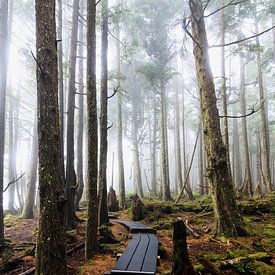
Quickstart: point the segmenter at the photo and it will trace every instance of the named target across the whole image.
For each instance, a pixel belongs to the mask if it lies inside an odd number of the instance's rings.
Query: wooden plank
[[[158,249],[159,242],[157,238],[154,234],[148,234],[149,241],[149,245],[145,255],[143,264],[142,269],[143,272],[153,272],[153,274],[155,274],[157,265],[157,261]]]
[[[140,234],[141,238],[141,239],[137,248],[127,268],[128,271],[141,271],[145,255],[146,252],[149,244],[149,239],[147,235],[148,234]]]
[[[135,234],[134,236],[133,234],[132,240],[131,240],[122,256],[119,258],[113,270],[126,270],[137,248],[140,242],[140,238],[141,239],[139,234]]]
[[[143,224],[138,223],[134,222],[121,220],[116,220],[118,221],[113,221],[123,225],[129,229],[131,233],[150,233],[155,234],[156,232],[156,230]]]
[[[135,271],[125,271],[117,270],[113,270],[112,269],[111,274],[118,274],[122,275],[120,274],[135,275],[155,275],[155,273],[151,272]]]

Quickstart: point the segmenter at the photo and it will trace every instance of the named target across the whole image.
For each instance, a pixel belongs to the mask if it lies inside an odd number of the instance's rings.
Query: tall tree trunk
[[[25,201],[23,210],[22,217],[26,219],[33,219],[34,217],[33,208],[34,208],[36,189],[37,174],[38,158],[38,146],[37,125],[37,115],[35,111],[35,117],[33,129],[33,133],[31,155],[30,169],[28,177],[27,187]]]
[[[271,180],[270,163],[269,135],[268,122],[268,121],[266,109],[267,107],[267,102],[265,93],[264,88],[263,77],[263,73],[261,67],[261,47],[259,39],[258,35],[255,39],[257,48],[256,54],[257,60],[258,77],[259,93],[260,101],[262,105],[260,110],[261,118],[262,145],[262,161],[263,177],[263,181],[266,186],[266,188],[268,192],[272,192],[273,188]],[[256,15],[255,13],[254,18],[255,31],[257,35],[259,33],[258,26],[258,22],[257,13]]]
[[[125,207],[126,202],[125,193],[125,181],[124,170],[123,149],[123,139],[122,118],[122,94],[119,90],[117,98],[117,139],[118,161],[118,172],[119,194],[119,205],[123,210]],[[119,43],[120,37],[120,27],[118,22],[117,31],[117,35],[118,41],[116,41],[117,57],[117,68],[118,76],[117,87],[119,88],[121,85],[120,76],[121,78],[121,64],[120,41]]]
[[[5,242],[4,237],[4,224],[3,201],[3,193],[4,171],[4,162],[5,140],[5,116],[6,94],[7,68],[8,58],[8,1],[4,0],[0,0],[0,249],[2,248]]]
[[[241,165],[242,161],[241,160],[241,156],[240,152],[241,152],[240,146],[240,142],[239,123],[237,119],[234,119],[233,122],[233,163],[234,177],[235,187],[238,189],[240,189],[243,181],[242,176],[242,172]]]
[[[76,74],[76,57],[77,49],[78,29],[79,7],[79,0],[74,0],[73,3],[72,28],[71,33],[70,48],[69,71],[69,87],[68,91],[67,114],[67,147],[66,176],[66,187],[67,209],[67,226],[70,228],[74,228],[76,219],[75,208],[75,197],[77,185],[76,184],[76,177],[74,165],[75,154],[74,153],[74,128],[75,100],[75,96],[76,88],[75,84]]]
[[[178,190],[181,190],[183,185],[182,172],[181,152],[180,139],[180,123],[179,104],[179,96],[178,91],[176,91],[175,98],[175,149],[176,163],[175,168],[176,166],[176,175],[178,186],[177,185]]]
[[[88,209],[86,233],[85,256],[86,260],[90,259],[95,253],[97,249],[98,208],[97,190],[98,168],[98,133],[97,110],[97,101],[96,78],[96,0],[89,0],[87,3],[87,102],[88,124],[88,180],[87,189]]]
[[[183,157],[184,163],[183,167],[184,171],[184,175],[186,184],[185,190],[189,199],[191,200],[193,199],[193,195],[190,183],[190,179],[189,175],[187,179],[186,179],[188,172],[188,163],[186,149],[186,136],[185,117],[185,101],[184,90],[184,86],[182,83],[182,103],[183,107],[182,114],[182,126],[183,144]]]
[[[11,96],[9,104],[9,153],[9,180],[10,182],[16,178],[16,168],[15,143],[14,122],[14,115],[13,100],[13,96],[11,93]],[[8,189],[8,209],[11,214],[16,214],[16,210],[14,206],[15,202],[15,184],[11,184],[9,188]]]
[[[84,120],[83,122],[84,116],[84,99],[83,68],[83,60],[84,56],[83,45],[84,39],[83,28],[83,24],[82,19],[79,24],[79,40],[78,53],[79,57],[78,66],[78,81],[79,85],[78,92],[78,120],[77,143],[77,186],[78,186],[75,205],[76,209],[79,209],[79,203],[82,197],[84,187],[83,172],[83,142]],[[83,16],[84,6],[83,0],[80,0],[80,15]]]
[[[137,113],[138,113],[135,102],[132,103],[133,107],[133,111],[132,126],[132,137],[133,149],[134,169],[134,176],[135,190],[140,198],[143,198],[144,194],[143,191],[142,180],[140,164],[140,157],[139,149],[138,138]]]
[[[55,7],[55,0],[36,0],[36,38],[37,65],[38,119],[39,177],[40,209],[39,225],[36,248],[36,274],[62,274],[67,275],[66,250],[66,231],[64,187],[61,164],[61,149],[60,128],[58,98],[58,72],[56,38]]]
[[[251,167],[250,160],[248,143],[247,124],[246,117],[243,117],[241,119],[242,136],[243,146],[243,157],[245,169],[244,175],[245,173],[243,185],[245,193],[250,194],[252,194],[252,184]],[[245,85],[245,67],[243,57],[241,52],[240,54],[240,98],[241,116],[245,116],[246,112],[246,104]]]
[[[201,196],[205,194],[205,186],[204,173],[204,169],[203,152],[203,146],[202,135],[202,131],[200,131],[199,138],[199,152],[198,159],[199,181],[199,192]]]
[[[220,126],[219,116],[217,106],[214,83],[209,61],[207,37],[205,27],[203,6],[201,0],[191,0],[190,5],[192,12],[192,33],[194,40],[193,44],[197,75],[200,93],[201,105],[201,111],[205,149],[207,154],[208,164],[208,176],[210,181],[213,204],[215,219],[215,234],[220,235],[242,235],[246,232],[243,227],[243,221],[237,207],[232,180],[230,176],[227,161],[226,150],[223,144]]]
[[[272,22],[272,26],[275,26],[275,5],[273,0],[269,1],[271,2],[271,10],[272,8],[271,12]],[[275,28],[273,28],[272,33],[272,37],[273,53],[273,61],[275,65]]]
[[[102,0],[102,22],[101,53],[101,94],[100,125],[100,156],[99,179],[99,225],[101,225],[109,222],[108,214],[107,199],[107,162],[108,142],[107,137],[108,133],[108,121],[107,117],[108,113],[108,0]]]
[[[58,45],[58,77],[59,75],[58,81],[59,101],[60,120],[61,138],[61,152],[62,168],[64,179],[65,177],[64,148],[64,85],[63,64],[63,37],[62,33],[63,29],[63,9],[62,0],[58,0],[58,17],[57,38],[59,41],[57,45]]]
[[[160,137],[161,141],[161,158],[162,180],[162,199],[165,201],[172,200],[170,189],[169,167],[168,152],[168,147],[167,140],[168,142],[167,134],[168,136],[167,129],[167,111],[166,100],[165,85],[161,79],[160,83],[160,87],[161,115],[161,122],[160,129],[161,133]]]
[[[228,116],[227,107],[227,94],[226,83],[225,62],[225,47],[221,47],[221,75],[222,87],[221,85],[222,95],[223,115],[224,115],[223,122],[223,139],[226,150],[228,164],[229,170],[229,174],[231,175],[229,147],[229,142],[228,125],[228,121],[227,114]],[[225,18],[224,9],[222,9],[221,13],[221,44],[224,45],[225,43],[225,33],[226,29],[225,22]],[[222,3],[223,7],[225,4],[225,0],[223,0]]]
[[[156,169],[156,162],[157,164],[156,155],[156,148],[157,130],[157,113],[156,98],[154,94],[153,99],[153,108],[152,106],[153,112],[153,123],[152,128],[151,147],[151,190],[152,196],[156,196],[157,192],[157,188]]]

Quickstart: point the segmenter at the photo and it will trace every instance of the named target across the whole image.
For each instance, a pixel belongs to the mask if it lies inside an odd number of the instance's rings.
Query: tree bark
[[[98,133],[97,110],[97,101],[96,78],[96,0],[89,0],[87,3],[87,101],[88,123],[88,183],[87,187],[88,209],[86,233],[85,254],[86,260],[90,259],[95,253],[97,249],[97,239],[98,217],[97,183],[98,173]]]
[[[61,146],[59,118],[58,95],[58,73],[56,35],[55,8],[55,0],[36,0],[36,34],[37,70],[38,114],[39,182],[40,206],[39,227],[37,236],[36,253],[36,274],[52,274],[57,275],[62,274],[67,275],[66,252],[66,231],[64,185],[62,174],[61,161]]]
[[[0,247],[1,249],[5,242],[4,237],[4,224],[3,201],[3,193],[4,171],[4,162],[5,140],[5,116],[6,94],[7,68],[8,60],[8,1],[2,0],[0,2]]]
[[[76,219],[75,208],[75,197],[77,185],[76,184],[76,175],[74,165],[75,154],[74,153],[74,133],[75,101],[75,95],[76,89],[75,85],[76,73],[76,57],[77,49],[78,29],[79,7],[79,0],[73,0],[73,7],[72,24],[70,46],[69,71],[68,95],[67,110],[67,145],[66,178],[66,187],[67,209],[67,224],[68,228],[74,228]]]
[[[205,27],[203,6],[201,0],[191,0],[190,5],[192,13],[192,34],[195,42],[193,42],[193,50],[195,58],[197,77],[199,86],[201,103],[201,112],[205,149],[207,154],[208,166],[208,176],[210,181],[213,204],[215,220],[215,234],[220,235],[234,235],[238,236],[246,233],[243,227],[243,221],[237,207],[233,186],[227,163],[226,150],[223,143],[221,134],[219,116],[217,107],[214,83],[209,61],[207,37]]]
[[[101,53],[101,87],[100,98],[101,102],[100,117],[100,155],[99,178],[99,225],[105,224],[109,222],[108,214],[107,199],[107,162],[108,142],[107,138],[108,126],[108,121],[107,117],[108,113],[108,54],[108,0],[102,0],[102,14]]]
[[[246,105],[245,84],[245,67],[243,57],[241,52],[240,55],[240,98],[241,116],[245,116],[243,117],[241,119],[242,136],[243,146],[243,157],[245,169],[245,175],[243,180],[243,184],[244,190],[246,194],[252,194],[252,183],[251,168],[249,152],[248,140],[247,127],[247,121],[245,115],[246,113]]]
[[[62,33],[63,29],[63,9],[62,0],[58,0],[58,17],[57,38],[59,41],[57,45],[58,45],[58,76],[59,76],[58,80],[59,102],[60,121],[61,139],[61,154],[63,177],[65,178],[64,147],[64,77],[63,72],[64,74],[63,65],[63,37]]]
[[[83,118],[84,120],[84,95],[83,72],[83,63],[84,53],[83,44],[84,40],[83,25],[82,19],[79,23],[79,39],[78,54],[79,58],[78,63],[78,94],[78,120],[77,143],[77,192],[76,196],[75,205],[76,209],[79,209],[79,203],[82,197],[84,188],[83,171],[83,139],[84,123]],[[80,0],[80,15],[84,16],[83,15],[84,7],[83,8],[84,3],[82,2],[85,0]]]

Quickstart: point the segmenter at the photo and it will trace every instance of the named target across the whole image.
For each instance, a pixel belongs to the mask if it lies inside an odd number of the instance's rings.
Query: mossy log
[[[272,256],[264,252],[258,252],[260,253],[250,254],[246,256],[242,256],[232,259],[224,260],[215,262],[215,264],[211,262],[207,259],[204,257],[202,257],[198,259],[201,264],[201,265],[196,266],[195,271],[198,272],[204,273],[205,272],[210,272],[213,274],[223,274],[222,271],[225,270],[229,269],[236,268],[241,264],[257,261],[259,262],[263,262],[270,265],[272,264]]]

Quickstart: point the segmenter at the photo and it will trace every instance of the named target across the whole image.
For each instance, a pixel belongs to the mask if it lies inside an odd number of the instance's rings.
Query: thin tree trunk
[[[229,147],[229,136],[228,132],[227,103],[227,94],[226,83],[225,62],[225,47],[221,47],[221,75],[222,87],[221,85],[222,95],[223,115],[224,115],[223,122],[223,139],[226,150],[228,164],[229,170],[229,174],[231,175]],[[221,44],[224,45],[225,43],[225,33],[226,29],[225,22],[225,18],[224,9],[222,9],[221,14],[222,12],[221,19]],[[223,0],[222,3],[223,7],[225,4],[225,0]]]
[[[84,94],[83,73],[83,60],[84,56],[83,45],[84,40],[83,25],[82,19],[79,23],[79,40],[78,53],[79,57],[78,64],[78,81],[79,85],[78,92],[79,93],[78,98],[78,120],[77,143],[77,186],[78,186],[75,205],[76,209],[79,209],[79,203],[82,197],[84,187],[83,172],[83,139],[84,123],[83,118],[84,120],[84,97],[83,92]],[[83,0],[80,0],[80,15],[83,16],[84,6]]]
[[[77,185],[76,184],[76,177],[74,165],[75,154],[74,153],[74,133],[75,101],[75,96],[76,88],[75,84],[76,74],[76,57],[77,49],[78,29],[79,7],[79,0],[74,0],[73,5],[72,25],[70,45],[69,80],[68,100],[67,105],[67,147],[66,176],[66,187],[67,209],[67,226],[70,228],[74,228],[76,219],[75,208],[75,197]]]
[[[185,179],[188,172],[188,163],[186,149],[186,136],[185,117],[185,101],[184,90],[184,86],[182,82],[182,103],[183,107],[182,114],[182,127],[183,145],[183,157],[184,163],[183,167],[184,171],[184,177]],[[185,190],[189,199],[191,200],[193,199],[193,195],[190,184],[190,178],[188,177],[186,181],[186,186]]]
[[[9,180],[10,182],[16,178],[16,165],[15,160],[16,162],[15,149],[15,142],[14,123],[14,111],[13,104],[15,104],[11,102],[13,99],[13,95],[11,95],[8,112],[9,114]],[[14,206],[15,204],[15,184],[12,184],[8,189],[8,209],[11,214],[16,214],[16,210]]]
[[[240,151],[241,153],[240,144],[240,140],[239,123],[237,119],[234,119],[233,122],[233,148],[234,146],[233,155],[234,162],[233,166],[234,172],[234,177],[235,187],[238,189],[240,189],[243,181],[242,177],[242,173],[241,164],[242,163],[241,158]]]
[[[96,78],[96,0],[89,0],[87,3],[87,102],[88,124],[88,177],[87,192],[88,206],[87,223],[86,232],[85,255],[86,260],[90,259],[95,253],[97,249],[98,208],[97,190],[98,168],[98,133],[97,110],[97,101]]]
[[[260,50],[261,46],[260,43],[258,35],[255,39],[256,41],[257,49],[256,53],[257,61],[258,75],[259,95],[262,108],[260,109],[261,119],[262,145],[262,156],[263,180],[268,192],[272,192],[273,188],[271,180],[270,165],[270,156],[269,141],[269,137],[268,120],[266,112],[267,104],[264,88],[263,77],[263,73],[261,67],[261,54]],[[257,35],[259,33],[258,28],[258,19],[256,14],[255,14],[254,19],[255,31]]]
[[[165,86],[162,79],[160,82],[161,105],[161,136],[161,157],[162,179],[162,199],[165,201],[172,200],[170,189],[169,167],[168,153],[167,134],[168,136],[167,129],[167,112]]]
[[[36,267],[35,271],[37,275],[46,274],[67,274],[66,249],[66,231],[64,187],[61,164],[61,150],[60,127],[58,100],[58,69],[57,58],[56,35],[55,10],[55,0],[36,0],[36,32],[37,38],[36,42],[37,62],[37,66],[38,118],[39,182],[40,204],[39,229],[38,227],[36,250]]]
[[[157,192],[157,188],[156,169],[156,162],[157,164],[156,157],[156,148],[157,130],[157,115],[156,98],[154,94],[153,99],[153,121],[152,130],[151,149],[151,190],[152,196],[156,196]]]
[[[4,224],[3,201],[3,193],[4,171],[4,162],[5,140],[5,116],[6,94],[7,71],[8,57],[8,1],[4,0],[0,0],[0,248],[1,250],[5,243],[4,236]]]
[[[107,162],[108,142],[107,138],[108,126],[108,121],[107,117],[108,113],[108,0],[101,0],[102,8],[102,21],[101,54],[101,95],[100,124],[100,156],[99,179],[99,225],[105,224],[109,222],[108,214],[107,199]]]
[[[202,135],[202,131],[200,131],[199,136],[199,150],[198,161],[199,179],[199,192],[201,196],[205,194],[205,186],[204,173],[204,169],[203,152],[203,146]]]
[[[134,175],[135,189],[137,193],[140,198],[143,198],[144,195],[143,190],[141,172],[140,163],[138,138],[137,113],[136,103],[134,101],[133,104],[133,109],[132,128],[132,138],[133,148],[134,168]]]
[[[243,146],[243,159],[245,168],[244,179],[244,187],[245,193],[250,194],[252,194],[252,184],[251,167],[250,160],[248,143],[247,124],[246,117],[243,117],[241,119],[242,136]],[[243,57],[241,52],[240,54],[240,99],[241,115],[244,116],[246,113],[246,104],[245,85],[245,67]]]
[[[180,190],[182,189],[183,182],[182,175],[182,168],[181,155],[180,136],[180,125],[179,102],[179,96],[178,91],[176,91],[175,98],[175,149],[176,163],[175,168],[176,166],[176,171],[177,185],[178,183],[177,189]]]
[[[223,144],[220,126],[219,116],[217,106],[214,83],[209,61],[207,37],[205,27],[203,6],[201,0],[194,0],[189,3],[192,11],[192,33],[193,37],[196,42],[193,42],[193,50],[195,58],[197,77],[199,86],[201,103],[201,112],[205,146],[208,162],[208,176],[210,180],[215,220],[215,234],[220,235],[242,235],[246,232],[243,227],[243,221],[237,207],[232,180],[230,176],[227,161],[226,149]]]
[[[34,217],[33,208],[34,208],[36,189],[37,174],[38,158],[38,146],[37,125],[37,115],[35,111],[35,117],[33,129],[33,133],[31,155],[30,171],[29,172],[27,186],[25,201],[23,210],[22,217],[26,219],[33,219]]]
[[[124,170],[123,149],[123,139],[122,118],[122,95],[121,91],[118,92],[117,101],[117,139],[118,161],[118,172],[119,194],[119,205],[123,210],[125,207],[126,202],[125,193],[125,181]],[[121,57],[120,42],[119,43],[120,37],[120,27],[118,22],[117,31],[117,35],[118,41],[116,41],[117,59],[117,68],[118,76],[117,87],[119,88],[121,85],[120,76],[121,78],[121,60],[120,62]]]

